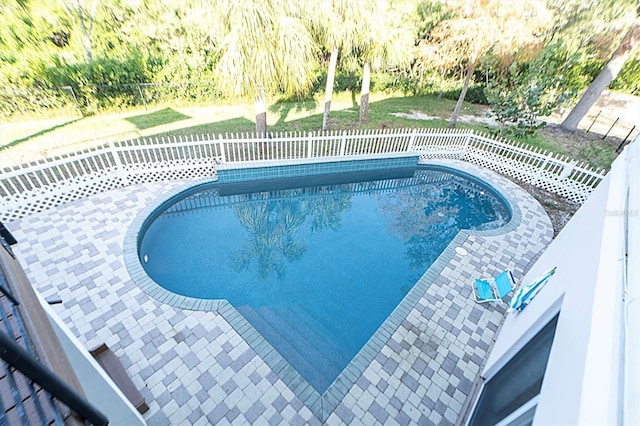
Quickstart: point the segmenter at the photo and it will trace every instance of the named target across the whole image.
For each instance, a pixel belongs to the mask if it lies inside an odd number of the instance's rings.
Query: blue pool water
[[[216,183],[188,191],[176,197],[148,221],[139,243],[139,257],[148,275],[157,283],[171,292],[195,298],[228,300],[319,393],[324,392],[461,229],[490,229],[502,226],[510,219],[510,214],[501,197],[474,179],[453,173],[446,168],[414,168],[245,183]]]

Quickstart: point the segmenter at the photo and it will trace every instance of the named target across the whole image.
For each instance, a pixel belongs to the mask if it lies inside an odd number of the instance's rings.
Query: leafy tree
[[[541,55],[533,61],[515,62],[511,65],[507,75],[499,79],[492,80],[485,92],[490,103],[493,114],[501,125],[500,134],[505,130],[505,125],[509,124],[508,131],[518,137],[529,135],[544,124],[538,118],[551,114],[554,110],[573,96],[575,89],[569,86],[569,82],[562,73],[557,72],[565,61],[564,51],[558,42],[546,46]]]
[[[301,94],[310,87],[313,81],[313,72],[316,59],[316,47],[308,30],[301,18],[303,12],[297,8],[299,4],[282,0],[247,0],[242,2],[231,1],[223,7],[224,25],[226,35],[221,44],[219,52],[220,57],[216,67],[217,85],[224,92],[233,96],[241,96],[250,95],[254,97],[255,103],[256,130],[258,134],[266,134],[266,95],[280,91],[289,94]]]
[[[431,32],[435,26],[444,20],[453,18],[455,14],[451,8],[447,7],[446,3],[436,0],[422,0],[417,4],[414,15],[409,16],[415,16],[415,21],[413,24],[417,30],[416,37],[417,40],[429,40]]]
[[[454,17],[454,11],[443,2],[431,0],[424,0],[419,2],[414,13],[418,20],[413,24],[416,29],[416,42],[412,53],[413,59],[411,72],[413,77],[418,80],[413,84],[418,85],[435,77],[439,80],[439,92],[438,99],[441,99],[444,89],[445,78],[456,66],[458,62],[455,56],[438,48],[431,38],[431,30],[441,22],[447,19]],[[430,81],[429,85],[434,84]],[[415,94],[420,91],[414,91]]]
[[[614,90],[624,91],[625,92],[636,95],[640,93],[640,51],[638,51],[635,58],[627,60],[623,68],[616,79],[611,83],[609,87]]]
[[[215,7],[205,2],[192,1],[178,2],[164,2],[160,0],[146,0],[141,7],[141,11],[126,29],[136,43],[137,51],[147,52],[155,70],[154,80],[158,82],[169,82],[197,80],[204,80],[212,76],[212,70],[215,65],[217,47],[223,35],[222,21],[219,17]]]
[[[66,24],[64,13],[59,9],[58,4],[40,0],[21,1],[7,0],[0,0],[0,15],[3,19],[0,28],[0,81],[3,85],[27,87],[31,86],[41,68],[55,56],[68,46],[70,34]]]
[[[454,55],[448,53],[439,48],[435,45],[425,40],[420,40],[414,50],[414,62],[412,67],[412,71],[419,81],[424,81],[426,77],[436,75],[439,81],[439,88],[438,101],[443,95],[446,77],[456,66],[458,62]]]
[[[532,1],[506,2],[495,0],[484,0],[476,2],[461,1],[452,3],[456,13],[455,17],[440,22],[431,33],[433,45],[442,52],[456,57],[457,62],[466,64],[466,74],[460,95],[448,127],[455,127],[472,76],[482,56],[491,51],[508,62],[512,62],[519,51],[539,48],[542,41],[541,32],[549,22],[550,14],[542,2]]]
[[[100,0],[61,0],[63,4],[75,21],[81,30],[82,37],[87,63],[90,67],[92,65],[93,57],[93,27]]]

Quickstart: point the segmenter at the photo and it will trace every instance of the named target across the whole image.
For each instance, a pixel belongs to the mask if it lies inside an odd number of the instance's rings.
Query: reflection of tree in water
[[[255,259],[258,276],[262,279],[266,279],[271,273],[275,273],[278,278],[283,278],[285,271],[285,262],[298,260],[304,253],[306,248],[303,242],[295,238],[295,228],[299,227],[305,220],[295,213],[295,209],[299,207],[299,203],[294,202],[284,203],[276,201],[267,201],[263,202],[254,202],[234,206],[234,213],[239,222],[249,232],[250,237],[240,251],[230,253],[235,269],[239,271],[248,269],[252,260]]]
[[[381,210],[390,221],[392,230],[406,242],[406,255],[410,262],[410,267],[421,273],[432,264],[449,243],[461,229],[487,229],[502,226],[508,219],[509,214],[499,200],[492,194],[484,191],[482,187],[460,177],[452,176],[448,179],[403,189],[383,197],[378,197]],[[430,171],[424,172],[427,179],[429,174],[436,174],[441,172]]]
[[[274,274],[279,279],[283,279],[286,273],[286,264],[300,259],[305,253],[307,249],[304,241],[298,237],[297,233],[308,219],[312,233],[326,228],[337,230],[340,226],[341,214],[351,209],[351,195],[326,193],[321,195],[305,196],[309,189],[299,189],[255,194],[247,194],[247,203],[233,206],[234,213],[239,222],[247,231],[249,236],[241,250],[232,252],[230,256],[236,271],[245,271],[250,269],[253,259],[258,277],[264,281]],[[314,188],[316,195],[319,188]]]
[[[325,228],[333,229],[334,231],[339,229],[341,225],[341,215],[345,212],[350,210],[352,206],[351,201],[351,195],[345,194],[332,194],[328,188],[322,188],[323,195],[319,197],[315,197],[308,200],[308,213],[310,216],[310,222],[312,231],[319,231]],[[346,190],[348,190],[348,185],[344,185]]]

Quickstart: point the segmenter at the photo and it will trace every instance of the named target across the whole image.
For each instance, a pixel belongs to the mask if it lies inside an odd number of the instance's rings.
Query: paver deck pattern
[[[530,195],[503,177],[463,162],[443,160],[434,163],[452,166],[479,177],[496,188],[511,202],[514,209],[514,221],[503,229],[484,232],[463,232],[454,242],[466,250],[466,256],[452,249],[443,253],[445,264],[437,275],[427,274],[421,278],[433,281],[354,383],[323,422],[290,389],[220,313],[185,310],[161,303],[138,288],[127,271],[123,257],[123,244],[129,225],[145,206],[186,183],[182,181],[138,185],[103,193],[7,224],[19,242],[15,250],[34,286],[46,297],[61,297],[63,304],[53,306],[61,319],[89,349],[105,341],[119,358],[151,407],[144,417],[150,425],[215,424],[455,424],[461,421],[478,381],[482,366],[505,314],[505,305],[474,303],[471,284],[475,277],[490,277],[509,267],[518,281],[552,239],[552,226],[544,210]]]

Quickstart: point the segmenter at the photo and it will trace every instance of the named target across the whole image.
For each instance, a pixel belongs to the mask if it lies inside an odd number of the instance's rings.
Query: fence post
[[[532,182],[532,185],[537,186],[539,186],[540,179],[544,170],[549,163],[550,160],[550,156],[548,151],[546,151],[544,155],[544,159],[542,163],[538,169],[536,174]]]
[[[609,133],[613,128],[619,120],[619,118],[618,116],[607,132],[602,138],[602,140],[603,140],[607,137]]]
[[[341,157],[345,155],[346,145],[346,140],[347,132],[345,131],[343,131],[341,140],[340,145],[340,154],[339,154]]]
[[[572,160],[565,164],[559,176],[559,180],[564,180],[568,178],[575,168],[577,164],[576,160]]]
[[[130,182],[129,181],[128,176],[124,167],[121,159],[119,155],[119,152],[112,140],[108,145],[110,151],[112,156],[113,156],[116,170],[115,175],[121,179],[123,186],[128,186]]]
[[[414,150],[415,141],[417,132],[417,129],[414,128],[412,131],[409,141],[408,147],[407,148],[407,152],[413,152]]]
[[[625,137],[623,141],[620,143],[615,152],[617,153],[621,151],[622,148],[631,134],[635,128],[636,126],[634,125]]]
[[[474,134],[474,130],[472,129],[470,130],[469,130],[465,138],[464,147],[464,148],[459,159],[461,160],[465,158],[468,152],[470,144],[471,138]]]
[[[147,103],[145,98],[141,90],[140,85],[141,84],[136,84],[138,91],[143,102],[145,111],[149,108],[147,108]]]
[[[224,143],[223,136],[224,135],[220,134],[218,136],[218,142],[220,151],[221,161],[223,164],[227,162],[225,151],[225,147]]]
[[[600,110],[593,120],[590,125],[586,131],[586,133],[590,133],[589,132],[594,124],[598,118],[602,111],[603,110]]]
[[[308,138],[307,143],[307,158],[312,158],[313,156],[313,145],[312,132],[308,132],[307,135]]]
[[[84,114],[82,109],[79,103],[76,95],[74,90],[72,86],[65,86],[63,87],[68,87],[70,91],[73,98],[75,104],[82,117],[84,117]]]

